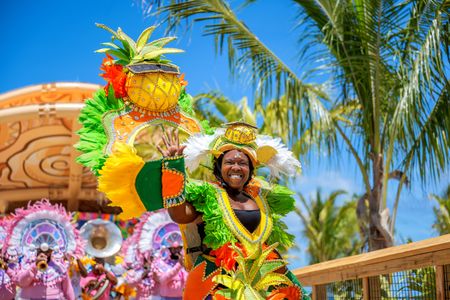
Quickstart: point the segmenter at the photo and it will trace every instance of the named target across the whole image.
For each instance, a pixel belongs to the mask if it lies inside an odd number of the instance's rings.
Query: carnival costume
[[[5,219],[0,219],[0,299],[9,300],[14,299],[16,292],[16,286],[13,281],[14,271],[11,264],[8,263],[6,244],[5,242],[7,237],[7,233],[9,222]]]
[[[80,282],[82,293],[84,299],[93,299],[106,300],[110,298],[114,287],[117,283],[117,279],[116,275],[113,271],[111,265],[104,261],[106,258],[115,256],[120,250],[123,238],[120,230],[117,225],[110,221],[99,219],[94,219],[85,223],[80,229],[80,234],[86,245],[85,249],[86,257],[81,261],[83,269]],[[99,266],[102,270],[98,271]]]
[[[75,299],[73,288],[68,273],[67,264],[63,257],[69,256],[80,257],[84,254],[82,243],[78,231],[72,223],[72,215],[66,211],[62,205],[51,205],[49,201],[44,199],[23,209],[16,209],[8,233],[6,241],[7,246],[17,250],[22,259],[16,277],[17,283],[21,288],[20,299]],[[36,266],[36,258],[38,251],[48,251],[52,251],[51,257],[49,261],[40,266]]]
[[[123,248],[124,263],[127,269],[131,269],[127,272],[126,279],[127,283],[136,287],[137,291],[136,299],[148,300],[153,299],[160,299],[159,296],[166,297],[181,297],[187,273],[180,261],[174,261],[170,259],[170,248],[182,244],[182,239],[178,225],[172,221],[165,210],[160,210],[155,212],[148,212],[143,214],[132,236],[126,242]],[[144,264],[148,264],[148,270],[144,269]],[[142,279],[144,273],[149,274]]]
[[[145,162],[133,146],[133,140],[102,134],[106,144],[98,145],[108,156],[96,161],[84,159],[91,153],[80,147],[84,153],[78,161],[94,169],[99,177],[99,190],[104,192],[114,205],[122,207],[124,218],[140,216],[145,210],[153,211],[163,208],[172,208],[188,202],[202,215],[202,223],[180,225],[186,252],[185,265],[190,271],[183,298],[188,300],[209,299],[213,296],[217,299],[309,299],[292,273],[281,274],[277,272],[287,264],[279,254],[293,245],[293,236],[286,232],[287,225],[280,219],[294,209],[293,192],[287,188],[254,176],[245,186],[245,192],[258,205],[257,221],[248,228],[242,224],[249,218],[245,215],[248,211],[239,212],[233,209],[223,182],[209,182],[186,179],[185,164],[190,172],[194,172],[200,165],[213,169],[215,160],[228,151],[238,150],[247,155],[253,167],[267,166],[273,179],[283,174],[292,176],[301,168],[300,163],[279,139],[257,135],[254,127],[239,122],[230,124],[224,129],[211,130],[207,125],[196,127],[197,132],[184,128],[186,121],[173,124],[192,136],[186,142],[185,156],[165,157],[161,159]],[[167,121],[165,115],[173,115],[172,110],[160,113],[154,111],[152,107],[143,106],[143,101],[133,99],[129,83],[123,88],[117,83],[117,87],[122,93],[116,94],[115,102],[124,100],[143,116],[157,116]],[[84,127],[80,132],[80,145],[89,139],[89,133],[99,125],[85,119],[87,114],[82,111],[80,119]],[[120,63],[121,58],[114,49],[109,48],[103,51],[119,57],[112,65],[128,69],[129,74],[136,74],[133,60],[125,67]],[[152,94],[151,89],[141,93],[150,97],[148,101],[157,103],[160,99]],[[123,33],[120,29],[116,32],[109,29],[117,39],[124,43]],[[114,81],[108,80],[107,88],[111,93],[117,90]],[[105,100],[97,97],[89,106],[102,106]],[[103,106],[105,116],[114,113],[113,109]],[[178,107],[186,104],[187,96],[179,98]],[[143,62],[147,71],[155,63]],[[108,129],[108,117],[104,117],[103,126]],[[200,124],[191,117],[192,124]],[[113,148],[104,146],[113,143]]]

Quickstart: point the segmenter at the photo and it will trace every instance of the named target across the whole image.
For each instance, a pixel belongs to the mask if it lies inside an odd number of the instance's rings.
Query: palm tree
[[[288,104],[283,110],[274,105],[278,118],[284,120],[282,129],[288,142],[297,150],[305,145],[325,148],[332,154],[337,147],[344,146],[350,151],[359,169],[364,186],[365,193],[358,203],[358,217],[368,225],[363,231],[368,236],[369,250],[375,250],[393,245],[393,233],[401,191],[416,170],[422,181],[438,179],[442,169],[448,165],[450,160],[450,100],[448,72],[450,61],[449,1],[443,0],[409,0],[405,1],[385,0],[294,0],[300,11],[302,43],[298,46],[302,61],[316,61],[315,68],[311,68],[304,74],[312,76],[326,69],[332,89],[337,93],[328,96],[320,86],[305,83],[292,69],[263,44],[237,16],[225,0],[174,0],[164,7],[161,1],[153,1],[159,8],[158,12],[165,16],[169,28],[175,28],[186,23],[180,21],[191,20],[204,24],[204,34],[213,36],[217,52],[227,52],[231,74],[251,79],[254,87],[256,106],[266,104],[270,98],[277,105],[284,97]],[[392,213],[387,209],[388,179],[399,180]],[[305,144],[304,135],[309,139]],[[252,1],[244,1],[248,6]]]
[[[441,196],[435,195],[431,195],[432,199],[433,199],[438,203],[439,207],[435,207],[433,208],[436,219],[434,225],[433,223],[433,227],[440,235],[449,234],[450,232],[450,185],[448,185],[447,189]]]
[[[296,213],[301,219],[304,227],[303,234],[308,240],[308,252],[310,259],[310,264],[326,261],[359,253],[361,243],[358,234],[358,223],[355,212],[356,200],[349,201],[340,206],[337,205],[336,201],[339,196],[347,194],[341,190],[333,192],[325,198],[323,196],[320,190],[317,190],[315,197],[308,201],[300,194],[299,196],[303,207],[296,207]]]

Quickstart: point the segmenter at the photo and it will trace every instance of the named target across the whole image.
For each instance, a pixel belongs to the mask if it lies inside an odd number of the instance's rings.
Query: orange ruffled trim
[[[297,300],[302,298],[302,293],[301,289],[297,286],[289,286],[287,287],[282,287],[272,291],[272,293],[265,299],[270,300]]]

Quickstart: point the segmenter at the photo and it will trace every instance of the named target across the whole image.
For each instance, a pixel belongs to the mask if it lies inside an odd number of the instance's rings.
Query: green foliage
[[[115,31],[103,24],[96,24],[96,26],[105,30],[112,34],[112,42],[102,43],[107,47],[96,50],[96,52],[109,54],[116,57],[118,61],[115,63],[125,65],[148,61],[147,62],[169,63],[169,60],[163,58],[164,54],[185,52],[183,50],[174,48],[162,48],[168,43],[174,40],[174,37],[166,37],[158,39],[148,43],[148,41],[156,27],[156,26],[149,27],[143,31],[136,42],[131,38],[119,27],[117,31]],[[120,44],[114,42],[119,40]]]
[[[308,246],[307,250],[310,258],[310,263],[317,263],[351,255],[357,254],[361,246],[360,240],[358,236],[358,225],[356,217],[356,201],[352,200],[345,203],[340,206],[336,203],[339,196],[345,194],[344,190],[331,193],[325,200],[319,189],[315,197],[308,201],[301,195],[299,195],[303,208],[296,208],[296,212],[301,219],[304,227],[303,234],[306,238],[308,242]]]
[[[433,227],[440,235],[449,234],[450,232],[450,184],[442,196],[435,195],[431,195],[432,199],[433,199],[437,202],[439,206],[433,208],[435,216],[435,221]]]

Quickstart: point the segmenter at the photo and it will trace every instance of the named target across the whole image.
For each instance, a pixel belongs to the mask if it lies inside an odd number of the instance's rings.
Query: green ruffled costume
[[[193,205],[197,211],[201,213],[205,225],[204,228],[205,235],[202,241],[205,246],[213,250],[218,249],[228,244],[240,243],[240,238],[235,235],[231,227],[229,222],[239,222],[235,218],[228,216],[223,204],[226,200],[220,195],[226,193],[224,189],[215,184],[204,182],[191,180],[186,184],[185,191],[185,200]],[[254,195],[258,194],[260,201],[259,205],[264,204],[260,208],[262,213],[267,213],[267,218],[272,224],[269,233],[265,234],[267,239],[259,241],[267,245],[278,243],[277,250],[280,252],[284,252],[293,246],[295,237],[286,231],[287,226],[281,219],[294,209],[295,201],[293,197],[293,192],[287,188],[279,185],[270,185],[260,178],[255,178],[249,185],[248,190]],[[206,270],[205,275],[207,276],[217,270],[216,263],[207,255],[199,255],[195,260],[194,268],[205,261],[206,265]],[[289,270],[286,274],[290,281],[301,288],[302,292],[302,299],[310,299],[309,295],[301,286],[297,279]]]

